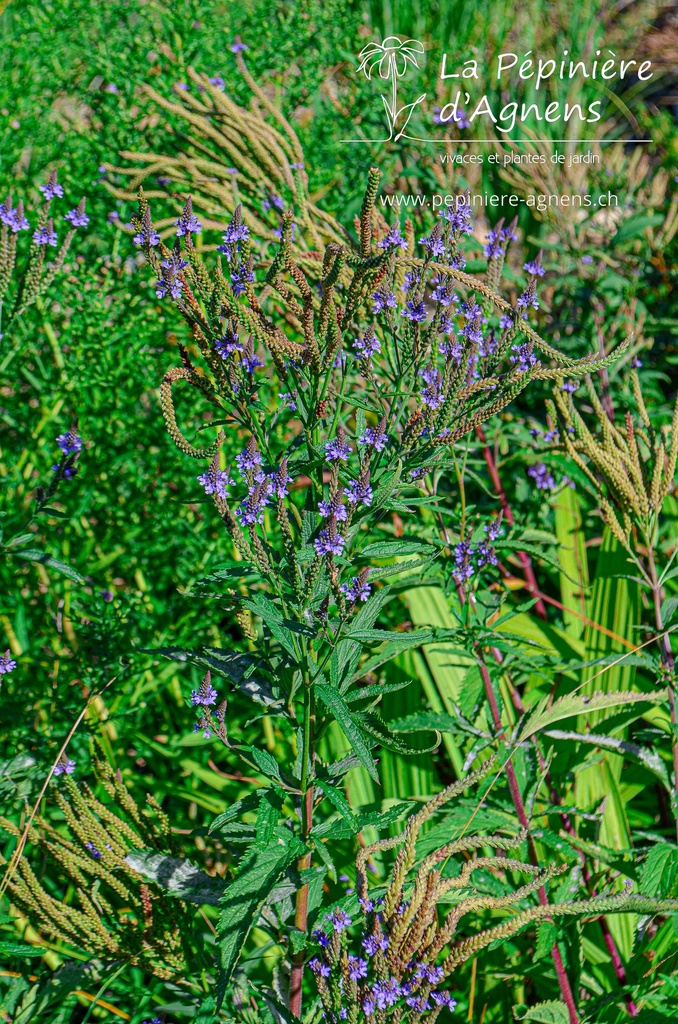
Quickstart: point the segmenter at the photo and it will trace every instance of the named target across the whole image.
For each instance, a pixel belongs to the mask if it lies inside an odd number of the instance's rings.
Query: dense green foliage
[[[482,253],[491,217],[459,241],[468,272],[514,308],[528,280],[522,264],[544,252],[534,330],[570,364],[540,354],[544,373],[516,382],[515,365],[501,364],[502,408],[458,386],[447,420],[427,427],[460,429],[441,460],[422,439],[410,449],[371,453],[376,514],[365,508],[348,543],[354,572],[370,567],[373,595],[352,620],[331,571],[313,562],[317,502],[333,481],[321,450],[341,419],[352,438],[375,420],[380,389],[326,375],[333,412],[279,413],[280,384],[268,361],[249,403],[237,399],[214,351],[221,314],[197,264],[215,281],[215,248],[234,211],[228,188],[214,198],[192,159],[202,154],[221,183],[233,159],[208,132],[211,114],[190,122],[199,75],[224,78],[224,95],[248,108],[253,91],[229,47],[242,37],[251,78],[291,121],[306,164],[284,194],[300,225],[278,248],[266,164],[240,174],[245,223],[252,223],[257,290],[276,259],[281,293],[262,296],[262,309],[298,354],[309,341],[287,289],[295,259],[314,286],[338,254],[314,264],[307,252],[344,242],[358,299],[337,264],[337,302],[356,310],[341,344],[368,328],[374,282],[359,259],[376,260],[395,210],[379,205],[356,225],[371,165],[380,166],[382,195],[482,188],[524,194],[550,185],[525,168],[445,169],[410,142],[344,147],[347,124],[377,139],[385,128],[372,83],[351,73],[364,39],[409,32],[454,56],[476,47],[486,60],[517,37],[522,47],[624,45],[658,31],[651,5],[640,2],[615,19],[589,1],[570,19],[567,6],[531,0],[517,22],[505,4],[260,3],[20,3],[0,14],[0,199],[23,200],[32,225],[44,203],[38,188],[56,169],[65,194],[51,204],[61,242],[64,214],[86,196],[89,225],[77,229],[59,274],[21,315],[10,317],[29,255],[29,233],[20,234],[17,271],[4,299],[0,333],[0,473],[1,477],[0,644],[17,666],[0,676],[0,852],[13,879],[0,906],[0,1006],[8,1022],[164,1019],[290,1021],[289,976],[303,988],[303,1012],[315,1020],[321,1009],[308,957],[322,953],[311,935],[337,907],[358,920],[356,853],[370,843],[376,897],[399,891],[393,842],[417,807],[498,752],[497,768],[426,821],[410,869],[456,840],[444,878],[454,877],[474,848],[484,857],[462,932],[472,943],[450,977],[456,1017],[486,1024],[517,1019],[570,1023],[558,956],[581,1021],[671,1021],[677,993],[678,914],[638,903],[619,913],[626,887],[657,901],[678,896],[676,720],[670,631],[678,611],[675,386],[676,126],[656,95],[626,94],[614,106],[619,134],[628,134],[625,103],[651,147],[606,147],[602,166],[563,173],[554,189],[620,193],[619,217],[607,219],[521,209],[517,236],[498,272]],[[196,364],[216,386],[211,397],[185,380],[176,387],[177,422],[191,446],[210,446],[225,422],[220,468],[231,467],[258,424],[267,423],[266,469],[290,455],[293,560],[279,522],[267,512],[266,558],[281,571],[268,576],[257,552],[252,561],[196,478],[209,464],[188,459],[165,429],[159,387],[167,369]],[[187,193],[206,224],[188,273],[204,314],[203,340],[169,300],[157,298],[151,263],[168,254],[132,245],[139,153],[156,155],[143,185],[168,246]],[[402,438],[418,393],[417,327],[381,319],[377,328],[386,353],[414,352],[403,390],[410,397],[388,428]],[[496,565],[463,579],[456,546],[480,543],[501,512]],[[226,746],[216,708],[199,727],[189,698],[208,670],[228,705]],[[598,915],[546,918],[524,876],[546,882],[553,905],[599,897]],[[408,257],[420,260],[435,219],[426,208],[415,215]],[[220,300],[245,337],[251,303],[223,290]],[[503,922],[516,890],[525,927],[477,939]],[[322,402],[316,367],[302,362],[294,386]],[[351,657],[318,676],[341,629]],[[84,447],[70,463],[55,439],[74,428]],[[175,190],[161,162],[189,156]],[[50,778],[65,741],[76,771]],[[475,292],[494,328],[503,307]],[[297,675],[317,690],[318,707],[301,699]],[[260,98],[251,110],[286,138]],[[304,755],[304,712],[319,721]],[[315,791],[314,837],[301,803]],[[492,862],[511,842],[519,863]],[[572,396],[559,389],[595,368]],[[316,307],[320,344],[334,344]],[[420,80],[434,94],[433,61]],[[342,582],[351,582],[351,565],[338,559]],[[604,368],[576,364],[592,353]]]

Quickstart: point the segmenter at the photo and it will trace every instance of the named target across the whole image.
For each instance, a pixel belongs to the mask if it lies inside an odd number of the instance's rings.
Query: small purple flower
[[[218,693],[211,683],[211,679],[208,673],[200,686],[199,690],[193,690],[191,694],[191,704],[194,706],[207,706],[215,704],[218,698]]]
[[[134,235],[132,241],[135,246],[146,246],[151,247],[159,244],[160,240],[160,236],[158,232],[151,227],[149,222],[147,226],[143,226],[141,231]]]
[[[541,490],[552,490],[555,486],[555,480],[548,468],[544,463],[537,463],[529,467],[527,471],[528,476],[534,479],[537,488]]]
[[[231,222],[226,229],[223,235],[223,244],[217,247],[217,251],[224,252],[230,259],[232,256],[232,250],[234,246],[238,250],[241,243],[249,239],[249,228],[234,216]]]
[[[481,541],[475,549],[476,563],[478,568],[488,565],[496,566],[498,563],[497,555],[494,549],[488,541]]]
[[[10,650],[8,649],[4,654],[0,656],[0,675],[6,674],[12,671],[16,668],[16,661],[12,659]]]
[[[245,450],[238,455],[235,460],[240,471],[243,476],[249,471],[252,471],[261,466],[262,460],[261,454],[258,450],[255,441],[251,439]]]
[[[562,385],[561,390],[571,394],[577,391],[578,387],[577,383],[573,381],[567,381]]]
[[[64,219],[70,222],[73,227],[85,227],[89,222],[89,218],[85,211],[85,201],[83,198],[76,208],[69,211],[64,215]]]
[[[329,977],[331,972],[329,965],[323,963],[316,957],[315,957],[308,961],[308,967],[316,974],[323,977]]]
[[[371,587],[362,573],[360,577],[353,577],[350,584],[344,582],[341,586],[341,591],[345,594],[349,601],[354,603],[366,601],[370,595]],[[374,909],[374,905],[371,900],[362,902],[372,903],[372,909]]]
[[[224,79],[220,76],[214,76],[209,78],[209,83],[215,87],[220,91],[223,91],[225,87],[225,83]]]
[[[526,372],[533,366],[537,364],[537,358],[528,343],[520,345],[513,345],[511,351],[510,361],[515,365],[519,372]]]
[[[529,261],[524,264],[523,268],[528,274],[541,277],[545,275],[545,270],[538,261]]]
[[[247,373],[253,374],[257,368],[262,368],[265,364],[254,354],[242,355],[241,364]]]
[[[445,252],[445,245],[443,239],[434,232],[429,236],[425,236],[419,239],[419,243],[435,258],[444,256]]]
[[[421,323],[426,320],[426,312],[423,300],[418,303],[411,301],[406,302],[405,309],[401,311],[401,316],[402,316],[414,322]]]
[[[288,474],[287,465],[287,459],[284,458],[279,469],[274,473],[269,476],[270,488],[277,498],[281,500],[288,495],[288,484],[293,482],[293,478]]]
[[[244,51],[248,49],[248,46],[240,41],[240,40],[236,38],[236,41],[232,44],[231,48],[231,52],[236,54]]]
[[[362,1009],[366,1016],[370,1016],[374,1014],[375,1006],[375,1002],[369,998],[364,998],[362,1005]]]
[[[496,519],[491,523],[486,525],[485,528],[489,540],[493,542],[496,541],[503,531],[501,525],[501,517]]]
[[[455,338],[451,338],[442,341],[439,345],[439,352],[447,358],[457,361],[461,360],[463,353],[463,345]]]
[[[346,912],[339,908],[337,908],[328,917],[332,924],[335,932],[339,933],[353,924],[352,920]]]
[[[380,933],[378,934],[365,936],[361,942],[369,958],[373,956],[379,951],[387,951],[389,943],[388,938],[386,935]]]
[[[593,261],[593,257],[590,255],[585,255],[581,257],[581,262],[585,264],[591,264]]]
[[[202,717],[199,722],[194,723],[193,730],[196,733],[202,731],[203,737],[204,739],[208,739],[212,737],[212,732],[209,727],[209,723],[206,718]]]
[[[190,199],[182,214],[175,223],[177,227],[177,236],[182,237],[190,233],[200,233],[202,230],[202,225],[190,208]]]
[[[325,444],[325,456],[328,461],[346,461],[351,453],[352,449],[345,441],[343,436],[338,433],[337,437],[329,441]]]
[[[354,339],[352,346],[354,350],[361,358],[368,359],[381,351],[380,342],[374,335],[373,330],[368,330],[363,338],[359,337]]]
[[[363,433],[358,439],[358,444],[372,446],[377,452],[381,452],[388,443],[388,435],[378,428],[367,427]]]
[[[215,471],[209,470],[204,472],[197,478],[198,482],[202,485],[207,495],[217,494],[221,498],[225,500],[227,497],[227,491],[229,486],[233,486],[235,482],[229,475],[227,471],[218,469]]]
[[[57,445],[65,455],[69,455],[81,452],[82,448],[82,440],[73,427],[71,430],[58,436],[56,440]]]
[[[100,859],[102,855],[100,851],[96,847],[92,841],[85,842],[85,848],[90,852],[91,856],[95,859]]]
[[[367,961],[360,957],[348,954],[348,970],[349,978],[354,981],[367,977],[368,969]]]
[[[231,278],[233,293],[237,296],[244,294],[246,291],[246,284],[253,283],[255,279],[253,271],[247,270],[242,268],[238,271],[232,272],[230,276]]]
[[[444,401],[444,396],[442,390],[442,376],[439,370],[431,366],[419,372],[428,386],[420,394],[422,403],[433,410],[437,410]]]
[[[635,369],[641,368],[643,364],[641,360],[637,357],[635,357],[630,361],[630,366]]]
[[[392,247],[407,248],[407,241],[400,235],[400,227],[398,224],[394,224],[389,230],[386,236],[378,242],[378,247],[382,249],[387,249]]]
[[[360,479],[350,481],[347,485],[345,489],[346,498],[349,503],[355,505],[362,504],[368,507],[371,503],[373,498],[373,493],[369,481],[369,477],[361,474]]]
[[[102,590],[100,595],[102,599],[105,603],[109,603],[114,600],[114,595],[112,591],[108,589]]]
[[[281,196],[274,193],[270,193],[267,198],[263,199],[262,206],[266,212],[273,208],[281,212],[284,208],[284,201]]]
[[[30,229],[30,222],[25,218],[23,208],[23,202],[19,201],[16,208],[12,209],[11,198],[8,198],[4,204],[0,204],[0,221],[6,225],[16,234],[20,231]]]
[[[65,774],[71,774],[75,771],[76,763],[73,759],[67,759],[65,755],[62,754],[59,762],[53,769],[53,775],[58,776]]]
[[[389,292],[384,288],[379,288],[372,296],[373,302],[373,306],[372,310],[373,314],[377,314],[387,309],[395,309],[397,304],[395,295]]]
[[[435,991],[431,993],[431,997],[438,1006],[446,1006],[451,1012],[455,1009],[457,1002],[448,991],[439,992]]]
[[[227,329],[224,335],[219,339],[215,341],[215,348],[222,359],[226,359],[234,352],[242,353],[244,351],[243,346],[239,340],[239,335],[233,330]]]
[[[50,219],[46,225],[36,230],[33,234],[33,242],[37,245],[44,246],[49,245],[53,247],[56,247],[58,243],[56,232],[54,231],[52,222]]]
[[[392,976],[388,980],[376,982],[373,987],[373,995],[378,1009],[383,1010],[395,1005],[401,995],[400,987],[396,978]]]
[[[499,327],[503,330],[508,328],[512,326],[513,320],[511,316],[507,314],[502,314],[499,321]]]
[[[287,406],[291,411],[295,411],[297,408],[293,393],[289,392],[283,392],[285,393],[280,393],[279,397]]]
[[[313,936],[321,947],[324,948],[328,946],[330,942],[329,936],[325,933],[319,930],[315,930],[313,933]]]
[[[39,186],[39,190],[43,193],[44,197],[48,200],[59,197],[59,198],[63,197],[64,193],[63,187],[57,181],[57,172],[53,171],[48,182]]]
[[[318,505],[319,514],[324,518],[331,518],[333,515],[337,521],[346,521],[348,514],[347,508],[343,503],[343,491],[339,491],[328,501],[320,501]]]
[[[469,579],[473,576],[474,572],[471,560],[474,550],[470,544],[461,541],[455,546],[454,553],[454,565],[452,571],[454,578],[460,582]]]
[[[314,546],[318,555],[329,557],[341,554],[345,545],[345,539],[341,534],[337,534],[336,528],[333,529],[331,524],[329,529],[320,531],[318,538],[314,542]]]

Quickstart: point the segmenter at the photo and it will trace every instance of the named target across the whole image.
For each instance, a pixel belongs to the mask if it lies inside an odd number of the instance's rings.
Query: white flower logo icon
[[[371,81],[373,73],[377,71],[380,78],[385,81],[391,80],[392,88],[390,100],[386,96],[382,96],[389,123],[389,139],[396,141],[405,136],[405,130],[414,110],[425,98],[425,93],[412,103],[399,108],[397,100],[397,79],[403,77],[410,65],[419,69],[418,57],[424,54],[424,46],[420,41],[412,39],[401,40],[398,36],[389,36],[380,43],[368,43],[359,54],[360,63],[357,69],[357,73],[363,72],[367,79]],[[396,128],[400,120],[400,127]]]

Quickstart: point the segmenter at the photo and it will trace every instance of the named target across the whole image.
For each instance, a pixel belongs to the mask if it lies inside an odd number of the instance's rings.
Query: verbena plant
[[[293,861],[302,880],[295,897],[294,926],[285,939],[289,970],[288,1004],[293,1017],[301,1014],[311,881],[304,881],[315,860],[333,870],[332,854],[315,822],[325,800],[355,835],[362,827],[341,791],[345,774],[358,763],[377,781],[376,748],[406,749],[380,716],[377,705],[394,684],[365,681],[397,655],[431,640],[452,638],[466,646],[480,663],[497,737],[502,737],[501,717],[484,659],[491,608],[477,601],[478,571],[495,566],[504,541],[500,516],[482,523],[463,514],[455,524],[436,494],[436,481],[459,468],[455,444],[499,412],[534,380],[564,381],[605,365],[611,358],[570,360],[546,344],[529,323],[529,310],[538,306],[539,259],[525,264],[526,286],[511,302],[500,295],[501,272],[514,227],[498,224],[486,241],[487,271],[483,279],[465,273],[464,237],[470,230],[470,209],[462,195],[421,240],[384,223],[374,210],[379,174],[371,171],[355,245],[330,242],[321,253],[292,253],[293,212],[283,210],[279,245],[261,250],[237,207],[211,267],[194,242],[203,230],[189,200],[178,220],[176,242],[168,249],[153,225],[147,200],[141,193],[135,240],[156,272],[158,297],[172,299],[190,329],[191,340],[180,346],[182,364],[165,372],[159,393],[168,430],[183,453],[209,463],[197,477],[225,525],[235,558],[202,581],[236,609],[251,651],[165,651],[206,665],[250,695],[285,734],[290,757],[284,761],[229,734],[226,695],[215,688],[210,671],[190,698],[198,713],[196,730],[215,735],[269,781],[256,795],[258,840],[237,875],[221,924],[219,1000],[223,995],[259,903]],[[462,596],[462,616],[455,629],[400,631],[375,628],[379,616],[395,592],[440,574]],[[173,388],[179,382],[191,385],[220,412],[219,432],[212,443],[202,444],[177,422]],[[390,512],[435,523],[419,531],[420,540],[375,540],[374,527]],[[345,734],[347,756],[332,764],[322,759],[322,741],[334,722]],[[241,431],[243,446],[232,467],[219,460],[225,429]],[[564,1002],[577,1020],[572,992],[557,945],[552,951]],[[510,758],[505,768],[518,819],[528,824]],[[214,822],[217,829],[234,816],[230,812]],[[613,694],[601,707],[626,700]]]

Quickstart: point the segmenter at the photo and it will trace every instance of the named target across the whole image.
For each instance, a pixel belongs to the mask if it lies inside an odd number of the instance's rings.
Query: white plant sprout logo
[[[398,79],[404,77],[409,65],[419,69],[418,57],[424,54],[424,46],[420,41],[412,39],[401,40],[398,36],[389,36],[380,43],[368,43],[359,54],[360,64],[356,73],[363,72],[368,80],[372,79],[373,72],[378,70],[379,78],[385,82],[391,81],[390,98],[383,94],[382,98],[388,119],[389,135],[387,139],[366,141],[397,141],[403,138],[411,138],[405,131],[414,111],[426,99],[426,93],[421,94],[414,102],[399,107],[397,94],[398,90]]]

